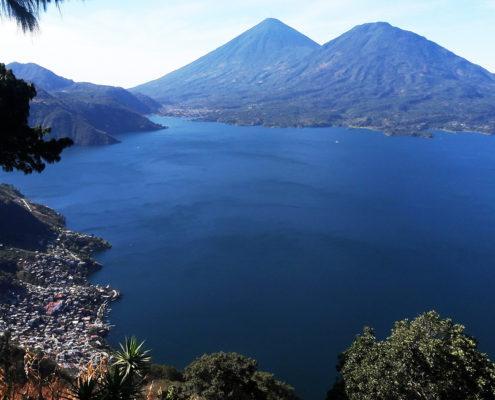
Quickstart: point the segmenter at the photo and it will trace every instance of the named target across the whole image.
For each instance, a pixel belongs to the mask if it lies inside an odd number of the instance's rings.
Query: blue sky
[[[53,7],[41,18],[41,31],[34,35],[23,35],[14,24],[0,19],[0,62],[36,62],[64,76],[77,80],[129,87],[153,79],[182,66],[219,46],[267,17],[276,17],[320,43],[328,41],[358,24],[376,21],[384,21],[420,34],[495,73],[495,0],[194,0],[87,0],[83,2],[72,0],[62,5],[60,11]]]

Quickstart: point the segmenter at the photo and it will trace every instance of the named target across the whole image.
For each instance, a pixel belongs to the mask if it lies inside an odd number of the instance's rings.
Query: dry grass
[[[40,366],[45,357],[31,352],[26,352],[24,359],[24,371],[26,379],[24,383],[8,382],[4,370],[0,368],[0,400],[79,400],[74,389],[84,383],[90,381],[98,382],[102,380],[108,369],[109,364],[107,359],[103,359],[97,364],[90,363],[84,368],[73,382],[69,382],[65,379],[60,378],[63,375],[56,370],[48,376],[43,376],[40,370]],[[169,381],[161,381],[151,382],[145,387],[141,398],[144,400],[159,400],[163,398],[167,398],[166,394],[171,385]]]
[[[9,382],[4,370],[0,369],[0,399],[13,400],[27,400],[31,399],[42,400],[59,400],[66,399],[68,394],[68,384],[61,379],[59,374],[55,371],[48,376],[43,376],[40,369],[41,364],[45,357],[28,351],[24,357],[24,371],[26,378],[25,383]]]

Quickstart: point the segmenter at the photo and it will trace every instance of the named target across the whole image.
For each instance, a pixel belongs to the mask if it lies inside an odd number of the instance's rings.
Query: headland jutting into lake
[[[51,357],[61,366],[70,371],[108,354],[108,347],[104,338],[111,327],[106,320],[109,304],[119,296],[118,292],[108,286],[93,285],[88,282],[88,275],[102,266],[90,257],[94,252],[110,248],[109,243],[99,238],[66,229],[61,215],[46,207],[30,202],[11,186],[0,185],[0,263],[1,280],[0,303],[0,332],[10,332],[14,343],[25,349],[38,350]]]

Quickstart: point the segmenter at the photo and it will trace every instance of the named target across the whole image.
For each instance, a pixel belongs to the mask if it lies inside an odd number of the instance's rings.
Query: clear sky
[[[421,34],[469,60],[495,72],[495,0],[88,0],[84,1],[70,0],[62,5],[60,10],[53,6],[42,16],[40,33],[22,34],[11,21],[0,20],[0,62],[36,62],[63,76],[77,80],[128,87],[159,77],[190,62],[221,45],[267,17],[277,18],[320,43],[325,43],[358,24],[377,21],[386,21],[396,26]]]

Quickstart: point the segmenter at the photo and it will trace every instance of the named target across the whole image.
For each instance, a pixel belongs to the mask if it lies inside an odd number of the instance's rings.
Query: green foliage
[[[275,378],[273,374],[266,372],[262,371],[258,371],[254,374],[253,379],[256,383],[259,389],[263,394],[263,398],[267,400],[297,400],[297,397],[294,392],[294,388],[284,382],[279,381]]]
[[[126,338],[123,344],[120,344],[120,349],[115,353],[114,358],[115,360],[113,366],[118,370],[122,372],[124,378],[134,375],[142,377],[148,369],[151,359],[148,355],[149,351],[142,350],[143,342],[139,343],[135,337],[131,337],[130,339]]]
[[[149,369],[149,365],[150,359],[147,355],[148,351],[142,350],[143,344],[138,342],[135,337],[126,340],[121,346],[121,349],[113,354],[113,358],[114,362],[107,368],[92,369],[82,374],[72,386],[71,393],[74,399],[79,400],[132,400],[141,398],[144,390],[146,374]]]
[[[235,353],[225,353],[221,352],[209,355],[204,355],[190,364],[184,371],[184,377],[185,383],[182,388],[180,399],[188,399],[194,395],[206,400],[226,400],[230,399],[241,400],[281,400],[296,399],[292,388],[285,384],[274,379],[272,375],[267,373],[261,373],[257,371],[257,361]]]
[[[243,399],[260,398],[261,394],[256,384],[252,378],[257,368],[257,364],[255,360],[233,353],[224,353],[222,352],[210,355],[205,355],[191,363],[184,371],[184,377],[186,381],[186,386],[191,392],[199,395],[208,400],[233,399]]]
[[[163,380],[174,381],[183,381],[183,377],[181,372],[177,369],[175,367],[166,365],[152,364],[149,369],[147,376],[149,381]]]
[[[165,395],[165,400],[179,400],[179,396],[177,393],[177,388],[174,386],[170,386],[172,387],[169,387]]]
[[[478,350],[476,340],[465,334],[463,325],[453,323],[450,319],[443,319],[435,312],[428,312],[411,321],[407,320],[396,322],[390,336],[381,342],[377,340],[372,329],[366,328],[343,354],[338,368],[342,377],[328,394],[327,400],[347,399],[352,400],[465,400],[486,400],[495,399],[495,366],[486,356]]]
[[[139,371],[133,371],[133,374],[125,375],[125,370],[115,367],[111,367],[104,376],[102,381],[100,390],[98,396],[93,399],[96,400],[133,400],[139,398],[143,388],[143,381],[136,376]]]
[[[98,381],[91,376],[89,376],[85,379],[79,379],[71,386],[70,390],[73,397],[78,400],[94,400],[98,399]]]
[[[59,161],[61,152],[73,143],[69,138],[44,140],[44,135],[50,131],[39,127],[32,128],[28,125],[29,109],[29,102],[37,95],[34,86],[16,78],[13,73],[5,68],[4,64],[0,64],[0,166],[7,171],[19,170],[25,173],[40,172],[45,168],[45,163],[51,163]]]

